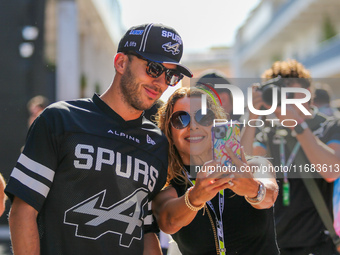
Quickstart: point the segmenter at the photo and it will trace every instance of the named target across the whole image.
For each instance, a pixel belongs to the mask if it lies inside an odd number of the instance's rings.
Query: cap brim
[[[193,76],[192,72],[188,68],[181,64],[165,56],[161,55],[148,53],[136,51],[138,54],[151,61],[167,64],[173,64],[177,65],[177,69],[183,74],[188,77],[193,77]]]

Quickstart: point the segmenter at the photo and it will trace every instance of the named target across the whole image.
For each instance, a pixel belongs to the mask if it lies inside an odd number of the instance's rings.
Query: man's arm
[[[10,228],[13,251],[15,255],[27,254],[34,255],[40,255],[40,245],[38,229],[36,220],[38,212],[32,207],[18,197],[15,197],[12,204],[11,210],[9,216],[9,224]]]
[[[340,171],[334,169],[340,166],[340,145],[336,143],[332,143],[327,145],[318,139],[312,132],[309,128],[306,128],[301,134],[297,134],[296,137],[298,141],[301,145],[301,147],[308,159],[311,164],[313,164],[320,174],[326,181],[331,182],[340,176]],[[280,115],[280,109],[276,110],[275,114],[281,122],[284,118],[288,119],[295,119],[298,123],[302,123],[304,120],[299,116],[294,108],[290,104],[287,107],[287,114],[284,116]],[[318,169],[320,165],[321,169]],[[325,169],[322,167],[325,166]]]
[[[143,255],[162,255],[162,252],[159,240],[155,233],[151,232],[144,234],[144,248]]]
[[[334,143],[327,145],[322,142],[312,133],[310,129],[306,129],[303,133],[296,136],[301,145],[302,148],[310,163],[316,166],[317,169],[319,165],[321,171],[318,171],[320,174],[326,181],[331,182],[340,176],[340,172],[338,168],[339,168],[340,164],[340,144]],[[327,167],[328,171],[323,171],[322,165]]]

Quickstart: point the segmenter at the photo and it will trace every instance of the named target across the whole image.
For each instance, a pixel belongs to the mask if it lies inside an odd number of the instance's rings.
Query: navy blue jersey
[[[56,103],[47,108],[36,120],[29,131],[25,147],[12,173],[5,191],[11,199],[16,195],[38,211],[38,224],[41,246],[41,254],[143,254],[143,229],[146,222],[151,223],[151,216],[147,205],[165,184],[167,173],[167,153],[168,143],[166,138],[156,126],[142,116],[136,120],[125,121],[95,94],[93,99],[87,99]]]

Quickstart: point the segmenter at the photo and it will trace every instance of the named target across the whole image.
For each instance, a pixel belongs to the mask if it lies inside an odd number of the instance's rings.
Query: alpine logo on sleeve
[[[115,234],[120,236],[119,246],[129,247],[134,239],[140,240],[142,237],[142,229],[144,213],[144,206],[146,209],[148,191],[143,188],[139,188],[132,193],[131,195],[116,203],[108,207],[103,206],[106,196],[106,189],[67,210],[64,215],[64,224],[75,226],[75,236],[82,238],[91,239],[95,240],[106,234],[110,233]]]

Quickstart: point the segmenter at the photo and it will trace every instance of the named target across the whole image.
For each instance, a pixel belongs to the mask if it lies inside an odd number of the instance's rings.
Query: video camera
[[[279,107],[281,104],[281,89],[282,87],[286,87],[286,82],[284,82],[284,78],[283,78],[280,76],[277,77],[260,84],[258,88],[258,90],[262,91],[262,98],[265,103],[269,105],[272,105],[273,99],[273,88],[277,87],[277,95],[278,99],[277,101]],[[292,93],[288,93],[288,98],[293,98],[294,96],[294,94]]]

